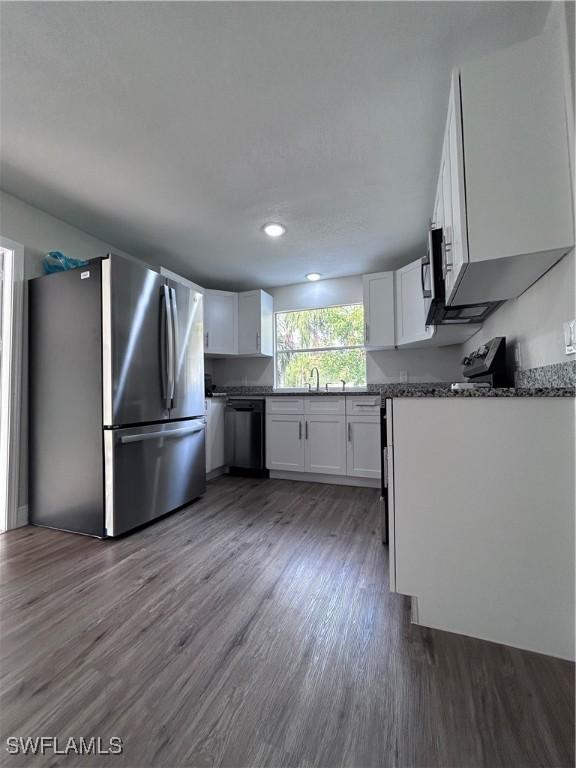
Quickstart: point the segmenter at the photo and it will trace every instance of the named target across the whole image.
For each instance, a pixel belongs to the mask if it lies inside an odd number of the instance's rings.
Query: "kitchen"
[[[166,4],[166,18],[154,4],[23,4],[21,10],[3,4],[7,117],[0,223],[5,274],[12,263],[23,272],[2,307],[16,307],[8,366],[14,368],[8,422],[7,500],[0,551],[6,606],[2,621],[3,739],[44,735],[62,739],[77,735],[122,739],[124,765],[572,765],[574,749],[574,401],[576,366],[573,169],[573,5],[560,3],[465,4]],[[391,80],[383,85],[396,109],[377,112],[391,147],[380,165],[381,144],[372,142],[375,78],[420,45],[419,78],[404,59],[406,100],[400,103]],[[82,74],[53,92],[55,103],[81,99],[59,141],[55,108],[41,93],[75,62]],[[155,109],[171,103],[177,87],[193,89],[205,112],[182,106],[181,120],[155,123]],[[224,92],[213,100],[199,72],[180,74],[171,48],[212,67]],[[201,152],[170,166],[163,132],[181,149],[183,127],[195,129]],[[133,64],[159,35],[149,67],[154,104],[145,105],[146,86]],[[90,50],[85,62],[75,49],[56,55],[63,30],[74,31]],[[23,87],[27,81],[46,110],[46,127],[38,126]],[[102,151],[112,125],[126,143],[107,146],[127,173],[117,172]],[[121,122],[145,110],[148,121],[129,143]],[[42,42],[34,64],[20,48],[25,31]],[[267,110],[279,84],[289,85],[292,102]],[[323,100],[322,84],[344,101],[338,119]],[[43,276],[46,263],[73,258],[76,267]],[[311,81],[297,88],[287,63],[309,70]],[[434,142],[417,125],[422,114],[436,116]],[[88,38],[89,26],[100,29],[109,59]],[[81,190],[74,186],[73,158],[88,172]],[[325,24],[326,36],[303,32],[302,20]],[[394,193],[373,179],[386,170],[394,180]],[[42,130],[57,149],[42,153]],[[189,186],[193,169],[207,186]],[[154,173],[168,191],[157,194]],[[235,98],[250,98],[251,113]]]

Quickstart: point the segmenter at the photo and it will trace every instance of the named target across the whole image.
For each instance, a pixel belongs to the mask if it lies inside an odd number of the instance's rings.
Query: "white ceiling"
[[[433,201],[451,69],[461,61],[538,33],[544,23],[548,2],[480,2],[190,3],[151,2],[3,3],[1,28],[2,186],[6,191],[134,255],[168,267],[209,287],[242,288],[298,283],[311,270],[333,277],[394,267],[421,255]],[[259,231],[267,220],[283,221],[289,232],[274,242]]]

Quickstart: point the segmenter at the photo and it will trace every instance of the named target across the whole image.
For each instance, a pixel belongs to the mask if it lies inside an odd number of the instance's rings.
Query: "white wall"
[[[42,258],[48,251],[59,250],[67,255],[81,259],[88,259],[102,256],[111,251],[126,256],[130,256],[110,244],[99,240],[23,202],[12,196],[0,191],[0,234],[23,245],[25,254],[25,278],[29,279],[43,274],[42,267]],[[19,507],[26,506],[28,497],[27,457],[28,443],[28,395],[27,390],[28,372],[27,299],[25,290],[23,350],[20,472],[19,483]]]
[[[445,348],[393,350],[367,353],[367,384],[402,382],[402,371],[407,373],[409,382],[432,382],[457,380],[461,378],[461,347],[443,347]],[[274,299],[274,311],[284,311],[315,308],[350,303],[361,303],[363,299],[361,275],[341,278],[322,280],[315,283],[308,282],[268,289]],[[243,385],[270,386],[274,384],[274,364],[272,360],[252,358],[237,359],[215,359],[212,365],[215,384],[225,386]]]
[[[518,298],[507,302],[485,321],[480,331],[472,337],[463,347],[465,352],[471,351],[494,336],[506,336],[509,353],[509,363],[514,364],[514,351],[517,347],[519,354],[519,369],[527,369],[576,359],[576,355],[566,355],[564,351],[563,322],[576,318],[575,295],[575,256],[574,249],[523,294]]]
[[[25,277],[31,278],[42,274],[41,258],[50,250],[61,250],[65,255],[82,259],[89,259],[102,256],[111,251],[129,257],[129,255],[109,243],[104,242],[0,190],[0,234],[24,245],[25,251]]]

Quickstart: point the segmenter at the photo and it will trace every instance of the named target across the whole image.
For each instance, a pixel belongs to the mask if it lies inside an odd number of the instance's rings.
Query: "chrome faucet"
[[[310,377],[312,378],[314,371],[316,372],[316,392],[319,392],[319,371],[317,367],[313,367],[310,372]]]
[[[344,379],[341,379],[342,387],[342,391],[345,392],[346,382]]]

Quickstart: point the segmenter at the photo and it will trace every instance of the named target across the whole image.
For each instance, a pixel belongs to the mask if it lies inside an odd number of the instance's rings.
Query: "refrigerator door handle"
[[[126,444],[151,440],[156,440],[166,438],[181,437],[197,433],[202,431],[205,429],[204,425],[196,426],[192,427],[182,428],[170,431],[160,431],[121,436],[119,442],[123,444]]]
[[[167,319],[169,310],[166,298],[166,286],[162,286],[160,297],[160,310],[161,314],[160,323],[160,362],[161,394],[165,407],[168,407],[168,376],[167,353],[168,321]]]
[[[176,392],[178,368],[179,352],[178,323],[178,312],[176,290],[170,286],[169,290],[171,298],[171,318],[172,326],[173,348],[172,384],[170,397],[171,401],[171,409],[176,406]]]
[[[171,296],[169,287],[163,284],[162,288],[166,313],[165,322],[165,332],[167,340],[166,373],[167,386],[165,393],[165,407],[169,410],[171,406],[174,388],[174,347],[173,318]]]

